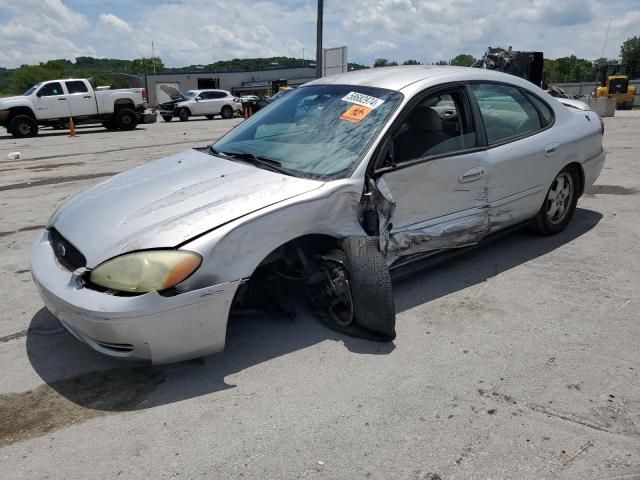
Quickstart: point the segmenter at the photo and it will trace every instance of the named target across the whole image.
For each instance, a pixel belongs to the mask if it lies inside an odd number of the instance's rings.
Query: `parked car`
[[[275,101],[283,97],[294,90],[294,89],[290,87],[279,90],[277,93],[270,97],[265,97],[264,99],[264,103],[267,104],[273,103]]]
[[[177,117],[182,121],[186,121],[193,116],[204,116],[209,119],[213,119],[217,114],[226,119],[232,118],[234,114],[242,110],[242,106],[240,102],[227,91],[210,89],[204,90],[189,90],[183,95],[172,87],[163,86],[162,87],[171,98],[170,102],[163,103],[158,106],[160,114],[165,121],[171,121],[173,117]]]
[[[459,67],[419,66],[364,70],[322,78],[301,87],[234,128],[208,148],[187,151],[135,168],[79,193],[62,204],[39,235],[31,251],[31,271],[45,304],[75,336],[98,351],[115,357],[149,359],[154,363],[173,362],[218,352],[224,349],[228,315],[236,307],[280,304],[283,292],[299,285],[313,310],[334,330],[385,342],[395,338],[395,315],[390,273],[410,268],[427,257],[470,246],[507,229],[526,226],[542,235],[553,235],[568,227],[580,195],[594,183],[606,161],[602,143],[604,124],[586,105],[571,99],[571,109],[526,80],[498,72]]]
[[[109,129],[132,130],[140,123],[152,123],[156,116],[144,115],[147,98],[146,90],[141,88],[131,89],[94,89],[87,79],[66,79],[41,82],[28,89],[23,95],[0,99],[0,125],[6,128],[11,135],[18,138],[37,136],[39,126],[47,126],[58,127],[67,125],[71,116],[75,124],[102,123],[104,127]]]

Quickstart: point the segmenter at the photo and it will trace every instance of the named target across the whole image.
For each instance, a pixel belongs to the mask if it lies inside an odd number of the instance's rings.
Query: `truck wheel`
[[[162,115],[163,120],[166,122],[171,122],[173,117],[168,115],[164,115],[163,117]]]
[[[103,122],[102,121],[102,125],[105,129],[110,130],[116,130],[117,128],[115,124],[114,119],[110,119],[110,120]]]
[[[178,116],[180,121],[183,122],[188,121],[190,114],[189,110],[185,108],[184,108],[182,109],[181,109]]]
[[[212,120],[214,117],[214,115],[205,115],[205,116],[208,120]]]
[[[38,125],[32,117],[25,115],[18,115],[11,120],[9,124],[8,130],[12,135],[13,137],[18,138],[35,137],[38,133]]]
[[[116,112],[115,117],[115,124],[118,129],[125,131],[131,130],[135,129],[138,123],[138,117],[135,111],[126,108],[120,110]]]
[[[319,270],[325,278],[311,288],[311,302],[324,312],[325,323],[332,329],[348,335],[378,341],[392,341],[395,337],[395,309],[390,274],[384,257],[380,251],[375,237],[353,236],[342,240],[340,250],[333,250],[320,257]]]
[[[224,106],[223,106],[221,110],[221,114],[222,118],[227,119],[229,119],[233,117],[233,110],[230,106],[226,105]]]

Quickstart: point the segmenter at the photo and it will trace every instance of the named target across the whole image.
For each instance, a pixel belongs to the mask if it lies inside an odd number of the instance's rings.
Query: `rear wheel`
[[[552,183],[548,191],[545,201],[531,224],[531,228],[537,233],[544,235],[550,235],[558,233],[565,229],[572,217],[575,211],[579,193],[578,189],[579,181],[578,172],[574,166],[568,166],[559,173]]]
[[[12,135],[13,137],[18,138],[35,137],[38,133],[38,126],[36,122],[32,117],[25,115],[18,115],[11,120],[9,124],[8,130]]]
[[[125,131],[131,130],[135,129],[138,123],[138,118],[136,112],[130,109],[126,108],[120,110],[116,112],[115,117],[115,126],[119,129]]]
[[[233,110],[230,106],[226,105],[224,106],[223,106],[221,110],[221,114],[222,118],[227,119],[229,119],[233,117]]]
[[[181,109],[178,116],[180,121],[183,122],[188,121],[190,114],[189,110],[187,109]]]
[[[165,122],[171,122],[173,117],[169,115],[163,115],[162,117]]]

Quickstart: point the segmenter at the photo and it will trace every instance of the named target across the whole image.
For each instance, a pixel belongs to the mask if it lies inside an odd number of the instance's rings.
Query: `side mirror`
[[[388,136],[383,143],[380,149],[378,154],[375,159],[374,169],[373,170],[376,175],[384,173],[395,168],[396,167],[394,151],[394,141],[392,136]]]
[[[197,102],[201,101],[200,100],[200,97],[195,97],[194,101],[195,100]]]
[[[42,94],[40,89],[36,94],[36,95],[38,98],[42,97]]]

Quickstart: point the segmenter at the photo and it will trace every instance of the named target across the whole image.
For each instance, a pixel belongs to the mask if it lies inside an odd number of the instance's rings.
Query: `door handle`
[[[89,95],[86,95],[82,97],[86,99],[90,99],[93,98]]]
[[[546,146],[545,149],[545,156],[549,157],[553,156],[557,153],[560,146],[560,143],[555,142],[557,143],[552,143]]]
[[[68,99],[64,98],[58,98],[58,101],[65,101]]]
[[[466,171],[460,175],[459,180],[458,178],[459,183],[467,183],[475,181],[481,178],[485,175],[485,169],[482,167],[475,167]]]

